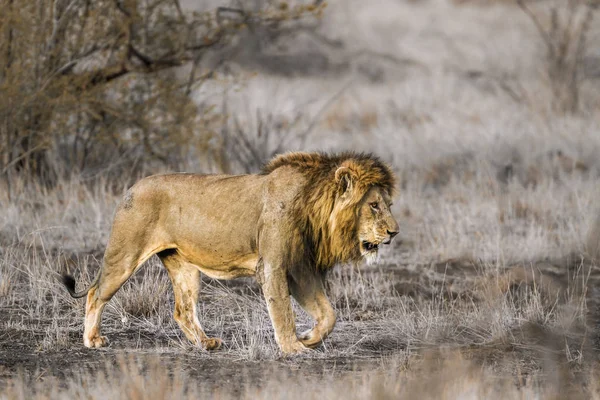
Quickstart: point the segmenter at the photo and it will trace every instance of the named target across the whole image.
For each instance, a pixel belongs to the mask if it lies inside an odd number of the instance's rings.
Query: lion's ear
[[[335,173],[335,179],[337,183],[341,186],[343,193],[348,193],[352,190],[353,184],[353,174],[351,170],[347,167],[339,167]]]

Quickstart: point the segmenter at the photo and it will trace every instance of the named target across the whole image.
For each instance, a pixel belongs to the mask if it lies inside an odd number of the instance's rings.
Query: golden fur
[[[372,155],[349,153],[343,153],[333,156],[321,153],[311,153],[295,152],[277,156],[264,167],[263,173],[269,173],[284,166],[290,166],[303,174],[307,182],[305,189],[294,201],[294,224],[305,235],[304,252],[297,251],[298,255],[309,258],[311,264],[320,269],[328,269],[336,264],[358,260],[361,256],[356,245],[357,209],[360,202],[371,186],[380,186],[390,197],[394,195],[396,180],[390,168]],[[341,196],[343,189],[334,173],[340,168],[347,168],[352,175],[353,187],[352,196],[345,202],[344,207],[335,207],[336,200]]]
[[[175,319],[190,340],[208,349],[218,348],[222,341],[207,337],[201,327],[196,314],[200,272],[219,279],[229,279],[241,276],[255,276],[262,287],[279,346],[284,353],[296,353],[318,345],[332,330],[335,324],[335,313],[324,292],[322,272],[339,263],[374,257],[381,243],[388,244],[399,229],[389,209],[394,192],[395,178],[390,168],[373,155],[346,153],[331,155],[320,153],[288,153],[274,158],[264,168],[261,174],[235,176],[182,174],[160,175],[145,178],[132,187],[117,210],[101,270],[89,289],[76,293],[74,279],[65,276],[65,284],[74,297],[87,296],[84,341],[86,347],[102,347],[107,339],[99,335],[102,309],[124,282],[152,255],[157,254],[165,265],[172,281],[175,295]],[[316,320],[315,328],[297,337],[289,294]]]

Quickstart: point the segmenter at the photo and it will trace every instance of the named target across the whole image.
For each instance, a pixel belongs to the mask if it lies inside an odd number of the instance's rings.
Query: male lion
[[[260,175],[201,175],[184,173],[152,176],[142,179],[128,191],[116,212],[102,267],[90,287],[82,292],[75,292],[75,280],[69,276],[64,276],[64,282],[73,297],[87,297],[83,344],[87,347],[102,347],[108,342],[100,333],[101,314],[105,305],[130,276],[155,253],[161,259],[172,281],[175,298],[174,317],[189,340],[206,349],[218,349],[222,343],[220,339],[207,337],[198,320],[196,308],[200,284],[200,272],[218,280],[254,275],[262,287],[278,345],[283,353],[296,353],[318,346],[335,326],[335,312],[324,291],[323,281],[324,273],[336,264],[374,257],[380,244],[389,244],[400,228],[389,210],[396,180],[389,167],[372,155],[349,153],[335,155],[296,152],[277,156],[266,165]],[[314,328],[297,337],[290,299],[290,293],[316,321]]]

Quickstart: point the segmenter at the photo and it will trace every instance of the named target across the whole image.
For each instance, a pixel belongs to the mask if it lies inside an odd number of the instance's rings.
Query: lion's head
[[[389,244],[394,236],[398,233],[399,227],[390,210],[391,200],[394,194],[395,178],[390,168],[376,157],[368,154],[345,153],[334,155],[319,153],[288,153],[275,158],[264,167],[264,174],[283,166],[290,166],[302,173],[306,180],[305,190],[295,201],[294,207],[296,227],[304,238],[303,257],[310,257],[315,265],[322,269],[331,267],[337,263],[360,260],[365,257],[368,261],[374,259],[381,244]]]
[[[398,224],[391,212],[390,207],[392,203],[391,198],[385,191],[378,187],[372,187],[365,195],[362,200],[358,210],[358,221],[357,228],[360,245],[361,255],[366,258],[368,262],[375,260],[380,244],[390,244],[394,236],[398,235],[399,229]]]

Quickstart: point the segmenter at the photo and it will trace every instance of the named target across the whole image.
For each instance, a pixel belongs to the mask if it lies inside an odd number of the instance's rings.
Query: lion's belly
[[[199,252],[187,253],[179,249],[181,256],[188,262],[195,265],[201,272],[214,279],[232,279],[242,277],[247,277],[255,275],[258,258],[258,254],[250,254],[237,256],[223,257],[223,255],[216,255],[209,252]]]

